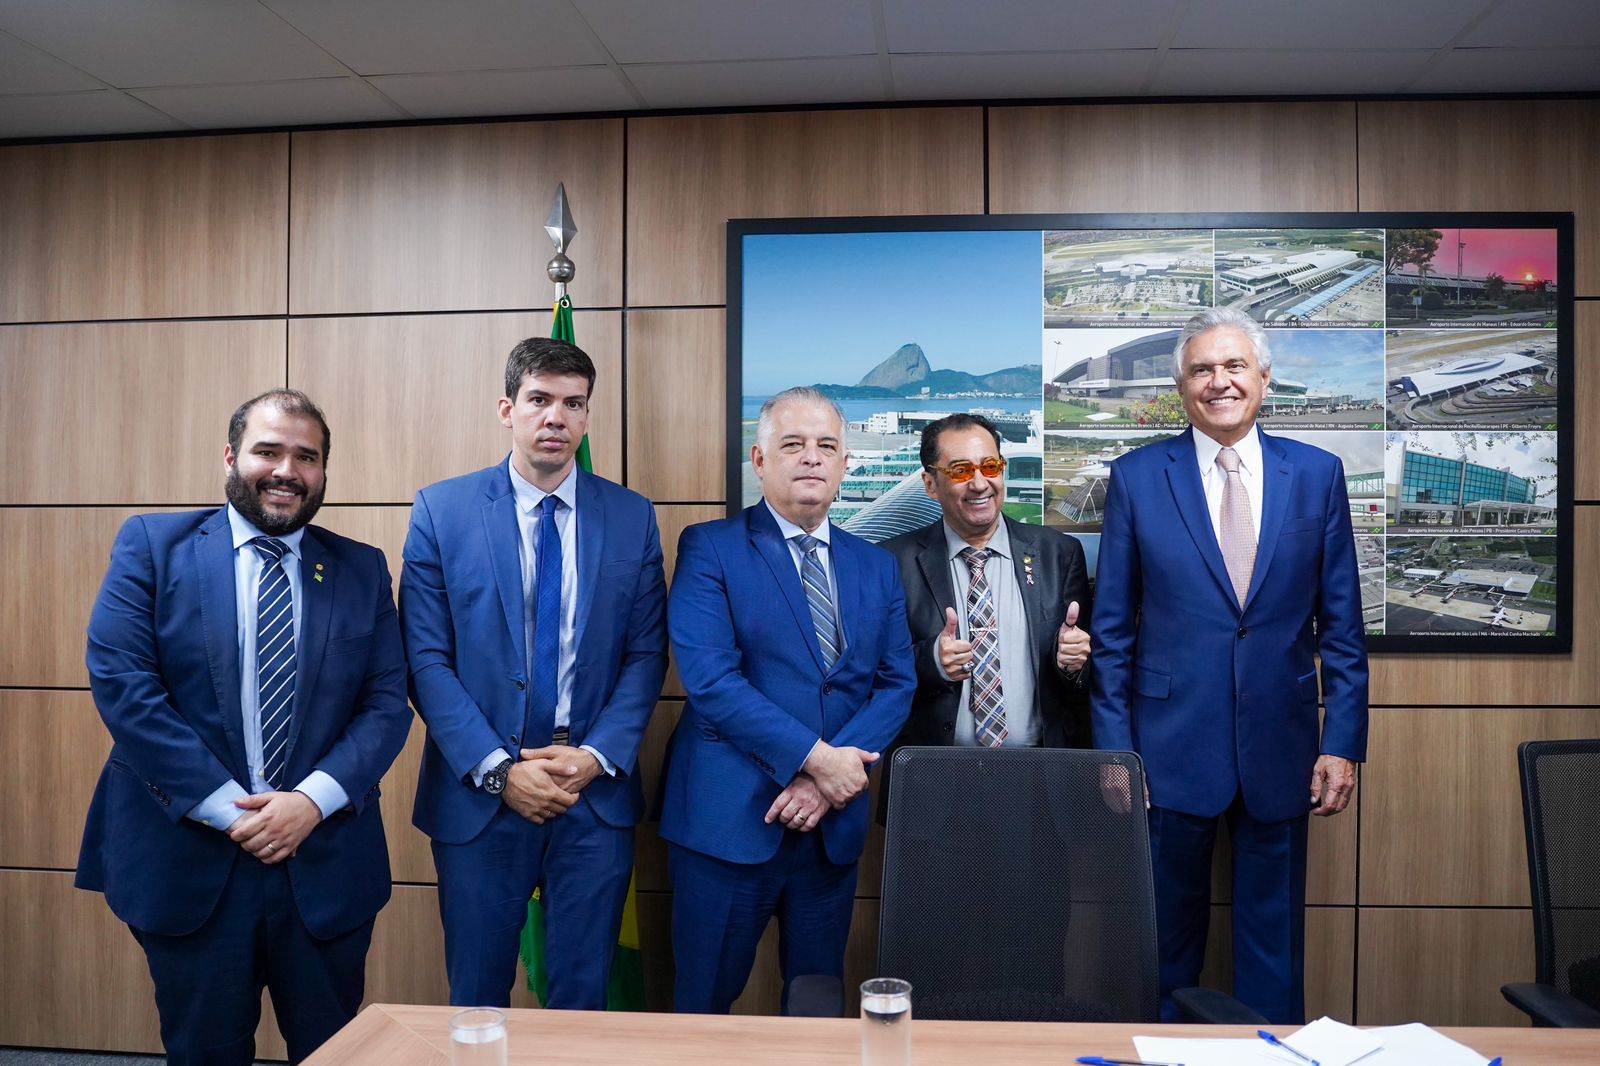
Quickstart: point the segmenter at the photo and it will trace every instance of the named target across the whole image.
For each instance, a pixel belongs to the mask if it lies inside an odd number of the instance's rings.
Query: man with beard
[[[585,352],[564,341],[535,337],[519,343],[508,356],[497,417],[510,434],[510,455],[491,467],[427,487],[417,495],[405,548],[400,602],[413,702],[428,727],[413,822],[432,839],[452,1004],[507,1006],[530,895],[540,888],[546,924],[547,1008],[602,1009],[632,868],[634,829],[645,808],[636,759],[666,671],[665,584],[659,533],[650,500],[579,468],[574,459],[586,431],[596,368]]]
[[[169,1063],[251,1064],[263,985],[269,989],[292,1063],[302,1060],[355,1015],[363,997],[365,959],[376,913],[390,898],[390,875],[377,784],[404,744],[409,725],[402,651],[388,568],[381,551],[308,524],[322,503],[330,435],[320,410],[301,392],[276,388],[239,406],[230,422],[224,455],[228,505],[220,510],[135,516],[118,533],[88,628],[87,661],[94,700],[115,742],[91,804],[75,883],[103,894],[147,954]]]

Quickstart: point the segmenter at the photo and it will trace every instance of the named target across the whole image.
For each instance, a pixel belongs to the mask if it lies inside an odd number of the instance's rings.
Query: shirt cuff
[[[185,817],[225,833],[245,811],[234,804],[234,800],[247,796],[248,792],[231,778],[188,812]]]
[[[349,801],[347,792],[332,776],[321,770],[314,770],[293,790],[303,793],[315,803],[323,818],[347,806]]]
[[[593,755],[599,763],[603,772],[608,776],[614,778],[618,777],[618,773],[614,764],[602,753],[591,745],[580,745],[580,749]]]
[[[481,788],[485,774],[512,756],[503,748],[497,748],[477,765],[470,774],[474,787]]]

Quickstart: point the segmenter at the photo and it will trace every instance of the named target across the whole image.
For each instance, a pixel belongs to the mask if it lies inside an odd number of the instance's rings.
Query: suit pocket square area
[[[1298,517],[1286,519],[1282,528],[1282,533],[1287,534],[1311,532],[1320,532],[1324,527],[1324,521],[1319,515],[1309,517]]]

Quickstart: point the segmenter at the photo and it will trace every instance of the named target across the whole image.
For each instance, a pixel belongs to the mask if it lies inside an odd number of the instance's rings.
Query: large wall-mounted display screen
[[[729,501],[734,510],[760,499],[749,456],[763,400],[794,385],[817,385],[839,402],[849,424],[850,464],[830,516],[839,526],[877,542],[940,517],[923,486],[918,450],[920,429],[946,413],[977,411],[994,420],[1004,440],[1007,515],[1079,537],[1094,564],[1110,466],[1120,454],[1188,429],[1172,373],[1174,344],[1187,318],[1217,305],[1245,311],[1266,329],[1272,362],[1260,427],[1334,452],[1344,465],[1372,651],[1566,652],[1571,648],[1572,217],[1567,214],[1359,214],[1273,215],[1009,216],[733,221],[728,225]]]

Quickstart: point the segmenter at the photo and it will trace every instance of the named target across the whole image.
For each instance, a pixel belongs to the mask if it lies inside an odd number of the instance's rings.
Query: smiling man
[[[925,491],[941,505],[942,520],[887,541],[883,546],[897,557],[905,589],[919,684],[911,715],[896,744],[1030,747],[1088,745],[1087,698],[1080,681],[1090,654],[1088,581],[1082,547],[1074,537],[1004,517],[1006,462],[998,429],[982,415],[952,414],[930,424],[923,431],[920,454]],[[888,789],[880,790],[880,818],[887,810]]]
[[[645,807],[637,769],[638,750],[661,689],[666,666],[664,564],[653,506],[644,497],[580,469],[574,459],[588,424],[596,368],[586,354],[568,342],[533,337],[518,344],[508,358],[496,416],[510,435],[510,455],[490,468],[427,487],[416,496],[405,548],[400,603],[414,705],[428,727],[413,822],[432,839],[452,1004],[506,1006],[515,977],[519,938],[533,889],[542,889],[549,974],[548,1008],[602,1009],[633,861],[633,831]]]
[[[1304,915],[1307,815],[1332,816],[1347,806],[1367,741],[1367,669],[1357,564],[1342,463],[1328,452],[1261,432],[1254,424],[1271,376],[1268,336],[1256,322],[1238,311],[1220,308],[1201,312],[1186,323],[1173,355],[1173,371],[1192,427],[1181,435],[1133,451],[1112,463],[1097,570],[1092,715],[1096,746],[1141,753],[1146,773],[1157,905],[1163,1019],[1178,1020],[1170,991],[1196,983],[1203,963],[1209,917],[1212,851],[1219,818],[1228,822],[1233,856],[1233,959],[1236,996],[1279,1025],[1303,1022]],[[1319,729],[1317,657],[1326,716]]]
[[[677,1011],[725,1014],[743,989],[769,918],[778,917],[786,1004],[792,979],[800,975],[842,975],[859,859],[868,833],[867,772],[906,721],[914,682],[903,592],[892,556],[830,524],[827,515],[848,463],[844,419],[837,406],[819,390],[797,387],[764,403],[751,456],[764,500],[730,518],[689,527],[681,537],[669,609],[670,636],[688,699],[671,745],[660,834],[670,845]]]
[[[403,746],[411,720],[404,693],[404,663],[387,565],[381,552],[309,524],[323,501],[330,436],[323,415],[304,393],[278,388],[246,402],[233,414],[223,455],[228,506],[202,512],[134,516],[121,529],[89,624],[87,660],[95,702],[115,742],[92,802],[78,867],[77,885],[101,892],[147,953],[169,1063],[252,1063],[263,985],[269,989],[291,1062],[299,1062],[355,1015],[363,998],[364,964],[376,914],[391,895],[388,856],[377,798],[379,781]]]

